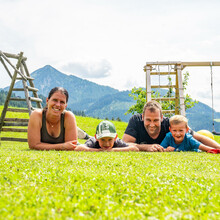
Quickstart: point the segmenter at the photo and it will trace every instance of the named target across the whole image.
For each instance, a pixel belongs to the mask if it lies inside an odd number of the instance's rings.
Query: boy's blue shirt
[[[165,148],[168,148],[166,147],[170,146],[175,148],[175,151],[193,151],[200,152],[200,150],[198,149],[201,143],[202,142],[197,141],[191,134],[187,133],[185,135],[184,139],[181,144],[176,144],[172,135],[170,131],[169,133],[167,133],[165,138],[164,139],[161,143],[160,145]]]

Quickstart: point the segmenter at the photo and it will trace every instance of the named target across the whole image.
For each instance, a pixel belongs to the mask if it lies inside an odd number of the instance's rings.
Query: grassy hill
[[[39,151],[29,150],[27,143],[9,142],[2,142],[0,148],[0,219],[107,219],[203,219],[218,219],[220,206],[220,171],[219,155],[191,152],[150,153],[146,152],[95,152]],[[95,128],[100,120],[86,117],[77,117],[78,126],[85,130],[92,136],[95,132]],[[114,122],[121,138],[127,124],[123,122]],[[9,116],[17,116],[11,112]],[[21,115],[27,118],[28,115]]]

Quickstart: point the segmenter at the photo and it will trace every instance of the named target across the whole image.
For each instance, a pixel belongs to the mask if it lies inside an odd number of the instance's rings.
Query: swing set
[[[213,66],[220,66],[220,61],[214,62],[190,62],[170,61],[167,62],[147,62],[143,69],[146,73],[146,101],[155,100],[160,102],[169,101],[167,102],[171,104],[168,107],[168,110],[163,110],[163,113],[174,114],[180,114],[185,116],[184,92],[182,77],[182,72],[184,68],[189,67],[197,67],[204,66],[210,67],[211,83],[211,91],[212,113],[212,128],[213,126],[212,133],[215,135],[220,135],[220,132],[215,131],[214,106],[214,99],[213,70]],[[169,97],[161,97],[153,98],[152,96],[153,92],[152,89],[158,89],[160,93],[163,88],[170,90],[171,89],[176,89],[173,97],[171,92]],[[155,75],[159,77],[159,82],[153,86],[151,83],[151,76],[155,76]],[[161,85],[161,76],[168,76],[168,83],[164,85]],[[173,105],[170,103],[175,103]],[[172,83],[174,80],[174,84]]]

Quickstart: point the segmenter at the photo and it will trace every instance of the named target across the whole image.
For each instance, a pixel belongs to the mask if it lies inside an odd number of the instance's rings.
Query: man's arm
[[[158,144],[136,144],[136,146],[139,150],[140,151],[155,152],[164,152],[164,148]],[[122,140],[127,143],[134,143],[136,142],[136,138],[133,137],[127,134],[124,134]]]
[[[203,144],[212,148],[220,149],[220,144],[219,144],[215,141],[210,138],[203,135],[199,134],[196,132],[194,132],[193,137],[197,140],[199,141]]]

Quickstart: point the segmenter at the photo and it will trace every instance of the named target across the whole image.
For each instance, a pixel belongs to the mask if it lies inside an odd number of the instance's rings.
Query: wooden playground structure
[[[213,76],[212,67],[216,66],[220,66],[220,61],[211,62],[213,61],[205,62],[191,62],[171,61],[173,62],[168,61],[166,62],[147,62],[145,66],[144,65],[144,70],[146,73],[146,100],[148,101],[153,100],[153,99],[161,102],[166,101],[174,101],[175,105],[172,109],[168,110],[163,110],[163,113],[180,114],[185,116],[185,115],[184,92],[182,76],[182,71],[187,67],[203,67],[205,66],[210,67],[211,71],[211,80],[212,102],[212,108],[214,107],[213,104],[214,103],[213,98]],[[175,89],[174,97],[169,97],[163,98],[165,97],[152,98],[152,89],[169,89],[171,88]],[[165,85],[161,85],[160,82],[160,77],[163,76],[167,76],[167,78],[173,76],[174,78],[174,84],[170,84],[170,81],[169,83]],[[155,75],[159,76],[159,83],[155,85],[152,85],[151,81],[151,77]]]

